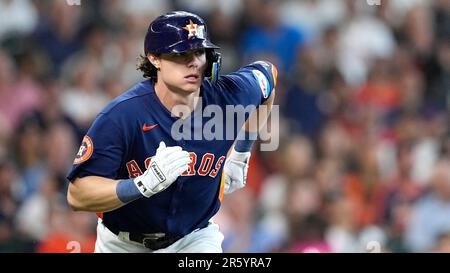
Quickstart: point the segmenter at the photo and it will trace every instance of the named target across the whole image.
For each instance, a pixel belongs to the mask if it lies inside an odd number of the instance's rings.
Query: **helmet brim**
[[[220,47],[216,45],[205,39],[195,39],[191,40],[185,40],[175,44],[160,51],[159,52],[164,54],[164,53],[168,54],[169,53],[180,53],[189,51],[197,49],[219,49]]]

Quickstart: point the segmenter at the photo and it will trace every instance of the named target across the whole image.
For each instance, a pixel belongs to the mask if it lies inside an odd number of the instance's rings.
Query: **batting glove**
[[[247,174],[249,165],[249,161],[251,153],[249,152],[237,152],[233,148],[228,158],[226,159],[224,167],[225,182],[224,189],[224,193],[227,194],[231,193],[239,189],[243,188],[246,184]]]
[[[144,197],[149,197],[168,188],[184,171],[188,170],[188,165],[191,161],[191,159],[188,152],[181,150],[183,149],[179,146],[166,147],[165,142],[161,142],[155,156],[153,156],[147,169],[144,174],[134,179],[135,184]]]

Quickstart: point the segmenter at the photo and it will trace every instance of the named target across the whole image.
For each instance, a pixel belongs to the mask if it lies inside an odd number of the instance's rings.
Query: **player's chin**
[[[186,92],[190,93],[197,92],[195,91],[199,90],[200,86],[201,86],[201,82],[197,82],[199,83],[186,83],[184,84],[182,89]]]

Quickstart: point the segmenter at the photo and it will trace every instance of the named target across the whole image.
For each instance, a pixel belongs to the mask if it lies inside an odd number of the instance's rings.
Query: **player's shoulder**
[[[227,75],[225,75],[225,79],[233,79],[234,76],[255,78],[257,80],[263,76],[267,78],[271,82],[276,83],[278,72],[276,67],[272,62],[260,60],[243,66],[238,69],[238,70]]]
[[[107,115],[111,115],[122,114],[120,115],[136,113],[135,109],[142,103],[143,98],[150,96],[151,92],[154,92],[153,86],[149,80],[145,80],[136,84],[129,89],[125,91],[120,95],[113,99],[101,112],[101,114]]]
[[[276,87],[277,81],[277,69],[275,65],[268,61],[257,61],[243,66],[236,71],[220,77],[216,85],[221,89],[232,90],[236,90],[236,86],[239,89],[256,88],[259,86],[263,92],[265,98],[269,95],[271,91]]]
[[[259,73],[254,71],[258,71],[262,73],[267,77],[274,82],[274,85],[276,85],[277,78],[278,74],[278,70],[274,64],[268,61],[266,61],[260,60],[247,65],[241,68],[241,70],[251,70],[254,75],[254,76],[258,78]]]
[[[272,63],[270,61],[264,60],[259,60],[254,62],[253,62],[244,66],[243,68],[255,68],[260,70],[264,69],[265,71],[272,72],[273,70],[276,71],[276,66]]]

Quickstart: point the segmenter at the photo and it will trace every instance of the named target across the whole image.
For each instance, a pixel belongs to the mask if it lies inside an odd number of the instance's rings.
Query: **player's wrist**
[[[116,188],[116,193],[119,200],[123,203],[128,203],[145,196],[136,184],[135,180],[131,179],[125,179],[127,180],[122,180],[117,183]]]
[[[243,129],[238,134],[236,142],[234,146],[234,150],[237,152],[245,153],[246,152],[250,152],[254,143],[257,138],[258,133],[256,132],[250,132]]]
[[[144,174],[133,179],[134,184],[137,189],[141,194],[143,196],[148,198],[160,191],[161,184],[154,176],[154,175],[147,170]]]
[[[237,151],[233,148],[230,153],[229,158],[230,159],[241,162],[248,163],[251,153],[252,152],[239,152]]]

